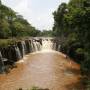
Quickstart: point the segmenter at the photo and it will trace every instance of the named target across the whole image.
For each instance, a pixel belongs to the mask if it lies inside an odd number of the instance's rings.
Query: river
[[[60,52],[55,51],[51,49],[52,45],[53,44],[49,41],[44,41],[46,42],[43,42],[42,50],[40,51],[31,53],[25,56],[24,59],[23,59],[18,62],[17,63],[17,67],[11,70],[8,74],[4,74],[0,75],[0,90],[15,90],[19,88],[23,88],[25,90],[29,89],[35,86],[35,87],[39,87],[45,89],[43,88],[48,88],[50,90],[83,90],[82,85],[80,82],[80,76],[81,78],[80,72],[80,68],[79,64],[75,63],[74,61],[69,58],[66,58],[66,56]]]

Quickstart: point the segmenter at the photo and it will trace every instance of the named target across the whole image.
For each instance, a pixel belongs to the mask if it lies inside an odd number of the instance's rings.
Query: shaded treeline
[[[90,0],[70,0],[70,2],[68,4],[64,3],[60,4],[57,10],[53,13],[54,17],[54,24],[53,31],[53,35],[57,37],[60,37],[62,42],[61,48],[63,52],[67,54],[71,57],[75,59],[77,62],[81,64],[81,69],[82,73],[86,75],[90,75]]]
[[[40,32],[39,36],[48,37],[53,37],[52,32],[52,30],[44,30]]]

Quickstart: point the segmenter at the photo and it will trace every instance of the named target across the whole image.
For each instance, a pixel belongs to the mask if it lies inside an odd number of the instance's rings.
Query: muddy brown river
[[[12,69],[10,72],[11,73],[0,75],[0,90],[17,90],[19,88],[23,88],[25,90],[29,89],[35,86],[38,87],[45,89],[43,88],[48,88],[50,90],[83,90],[82,86],[80,82],[80,76],[81,78],[80,71],[80,66],[72,60],[68,58],[66,59],[64,54],[61,53],[56,51],[50,50],[45,50],[43,51],[32,53],[24,57],[24,59],[17,62],[17,68]]]

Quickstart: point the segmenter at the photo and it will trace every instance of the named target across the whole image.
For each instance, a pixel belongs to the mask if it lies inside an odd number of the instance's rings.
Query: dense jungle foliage
[[[68,4],[64,3],[61,4],[58,8],[53,14],[54,16],[54,20],[53,35],[59,37],[61,37],[62,44],[62,48],[61,46],[63,52],[68,54],[70,57],[74,58],[77,62],[81,64],[81,69],[83,74],[84,73],[88,75],[90,75],[90,0],[70,0],[70,2]]]

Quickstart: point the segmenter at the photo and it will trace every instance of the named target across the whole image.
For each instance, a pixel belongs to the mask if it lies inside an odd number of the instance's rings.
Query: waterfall
[[[32,39],[31,42],[31,48],[32,52],[41,51],[45,51],[56,50],[56,47],[58,51],[60,48],[61,47],[57,47],[57,43],[52,40],[54,39],[50,39],[44,38],[42,39],[37,40],[39,39]]]
[[[39,51],[41,50],[41,46],[40,42],[36,40],[32,40],[31,43],[32,52]]]
[[[31,52],[34,52],[34,47],[33,40],[31,40]]]
[[[26,46],[25,41],[20,42],[22,43],[22,49],[23,57],[26,53]]]
[[[52,38],[31,38],[33,39],[28,39],[21,41],[15,43],[17,44],[13,45],[12,45],[2,49],[0,52],[0,72],[4,72],[6,68],[7,65],[12,65],[19,60],[25,55],[31,52],[35,52],[39,51],[44,52],[45,50],[45,52],[54,50],[59,51],[60,51],[61,46],[60,41],[60,40]]]
[[[21,59],[22,58],[19,48],[16,46],[15,48],[17,59]]]
[[[0,55],[0,72],[5,72],[6,69],[8,65],[12,65],[19,60],[25,55],[31,52],[33,52],[42,51],[40,52],[47,51],[45,52],[54,50],[59,51],[60,51],[61,45],[60,46],[60,41],[58,39],[50,38],[34,38],[30,39],[32,38],[21,41],[17,42],[16,43],[15,45],[11,45],[6,47],[2,49],[1,48]]]
[[[60,51],[61,45],[58,45],[58,51]]]
[[[53,42],[53,50],[56,50],[56,44],[57,43]]]
[[[1,51],[0,54],[0,73],[4,72],[5,70],[4,59],[2,56]]]
[[[44,51],[53,50],[53,44],[51,40],[47,39],[43,39],[42,44],[41,51]]]
[[[25,40],[26,48],[26,54],[30,53],[31,51],[31,40]]]
[[[41,47],[39,42],[37,41],[35,41],[34,44],[35,51],[39,51]]]

